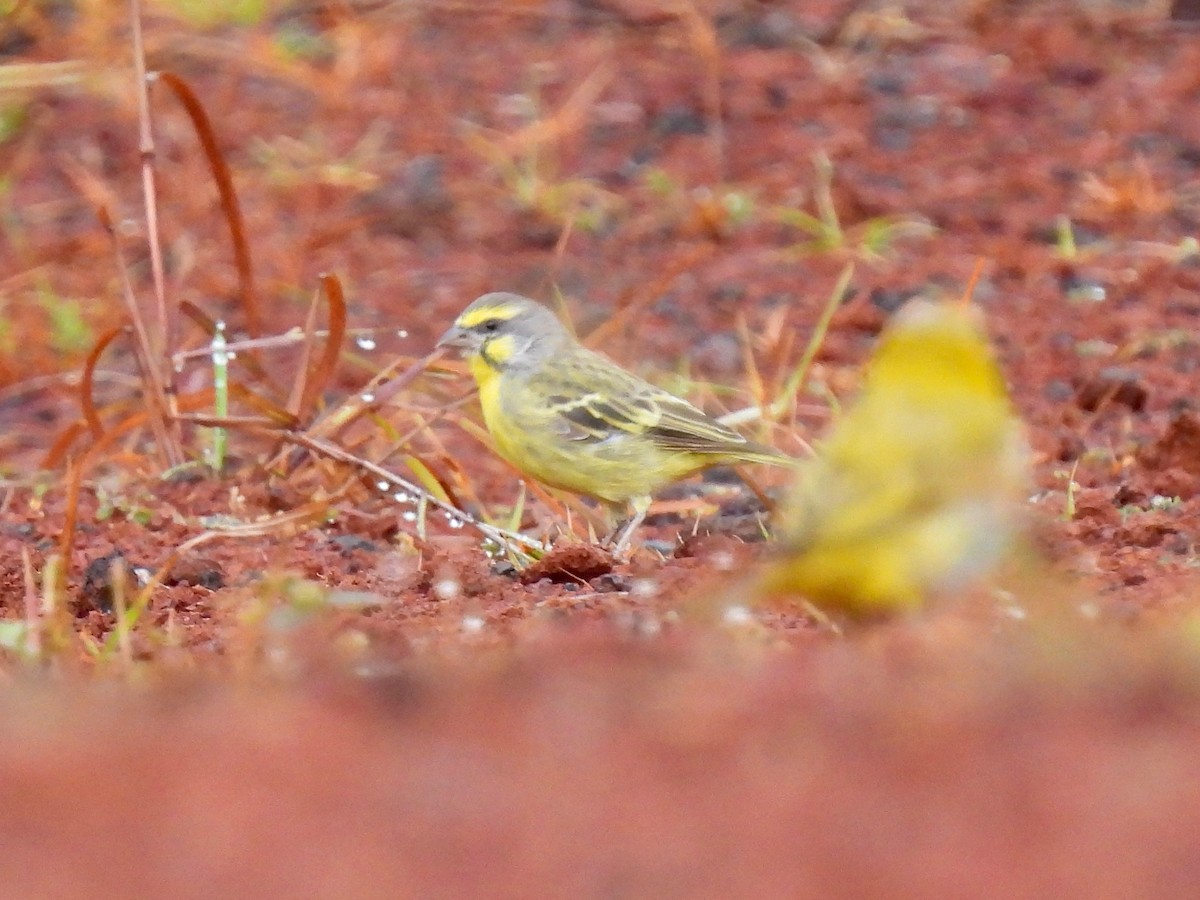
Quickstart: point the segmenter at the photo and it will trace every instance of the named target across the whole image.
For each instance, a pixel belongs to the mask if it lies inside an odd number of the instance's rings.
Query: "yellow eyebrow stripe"
[[[499,320],[506,321],[515,317],[520,311],[518,306],[501,304],[496,306],[486,306],[464,312],[456,323],[459,327],[469,329],[489,320]]]

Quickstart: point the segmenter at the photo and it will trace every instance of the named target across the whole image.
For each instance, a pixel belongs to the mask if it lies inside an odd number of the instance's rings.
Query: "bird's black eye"
[[[483,323],[482,328],[486,333],[493,333],[497,331],[500,324],[498,320],[492,319]]]

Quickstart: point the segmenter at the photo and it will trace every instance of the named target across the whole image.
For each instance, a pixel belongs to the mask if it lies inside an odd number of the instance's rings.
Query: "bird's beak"
[[[436,347],[440,349],[447,349],[464,350],[471,349],[475,343],[475,335],[456,325],[446,331],[437,342]]]

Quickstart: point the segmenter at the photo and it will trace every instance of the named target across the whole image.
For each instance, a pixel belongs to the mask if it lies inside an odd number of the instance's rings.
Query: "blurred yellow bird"
[[[781,514],[781,541],[757,586],[766,596],[797,595],[824,607],[858,615],[916,609],[932,596],[954,590],[986,572],[1002,556],[1014,536],[1027,477],[1028,453],[1022,426],[1014,414],[1001,375],[975,311],[967,306],[913,301],[900,310],[885,331],[868,366],[861,395],[836,424],[812,460],[805,463]]]
[[[546,484],[596,498],[617,509],[632,505],[634,513],[616,545],[622,550],[650,505],[651,495],[666,484],[713,465],[741,462],[793,465],[794,459],[769,447],[752,442],[684,400],[646,382],[605,357],[581,346],[549,309],[521,295],[499,292],[480,296],[463,311],[437,345],[462,351],[478,386],[483,418],[500,454],[523,473]]]

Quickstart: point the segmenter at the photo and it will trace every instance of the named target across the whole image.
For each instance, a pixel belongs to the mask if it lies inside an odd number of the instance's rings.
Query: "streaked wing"
[[[554,409],[560,432],[571,440],[594,442],[610,438],[614,432],[646,436],[664,449],[705,453],[725,452],[748,444],[742,436],[711,418],[689,403],[668,393],[591,353],[581,353],[570,365],[556,367],[552,374],[547,371],[543,388],[548,406]]]
[[[749,445],[744,437],[705,414],[689,403],[664,392],[659,392],[659,408],[661,415],[658,423],[649,430],[648,434],[658,445],[667,449],[705,453],[723,453]]]

